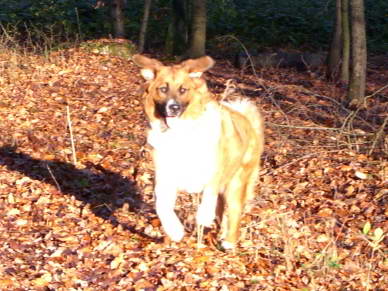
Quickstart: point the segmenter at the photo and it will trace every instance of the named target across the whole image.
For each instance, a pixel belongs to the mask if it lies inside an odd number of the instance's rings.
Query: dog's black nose
[[[168,107],[169,111],[172,113],[178,113],[181,109],[181,105],[176,103],[172,104],[171,103]]]
[[[165,108],[166,116],[169,117],[174,117],[179,116],[182,112],[182,105],[178,102],[177,101],[172,99],[168,101]]]

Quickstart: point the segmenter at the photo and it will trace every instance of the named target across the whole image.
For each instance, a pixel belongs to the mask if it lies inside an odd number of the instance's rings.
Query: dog
[[[143,94],[145,111],[150,125],[147,140],[153,149],[152,154],[155,167],[155,187],[156,211],[164,230],[172,241],[181,241],[184,236],[184,227],[174,211],[178,191],[185,191],[191,193],[202,193],[202,198],[196,214],[197,228],[210,227],[217,216],[221,221],[221,244],[224,249],[230,249],[235,247],[239,237],[239,226],[244,207],[247,201],[254,197],[254,189],[257,181],[264,142],[263,119],[257,107],[245,98],[229,102],[218,102],[210,92],[202,75],[214,65],[214,60],[208,56],[184,61],[177,65],[165,66],[160,61],[137,54],[132,59],[140,68],[140,74],[146,81]]]

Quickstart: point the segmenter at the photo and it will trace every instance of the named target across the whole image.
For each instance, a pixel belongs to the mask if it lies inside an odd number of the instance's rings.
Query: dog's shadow
[[[105,169],[102,166],[89,163],[85,169],[78,169],[72,164],[60,161],[51,161],[35,159],[25,153],[17,152],[15,147],[9,146],[0,147],[0,165],[6,166],[8,170],[17,171],[32,179],[53,185],[62,193],[66,195],[71,195],[83,203],[79,210],[81,215],[84,207],[88,205],[94,214],[115,226],[121,225],[126,230],[141,236],[141,237],[155,241],[157,240],[135,229],[136,222],[132,223],[120,223],[114,214],[117,209],[123,207],[126,202],[130,211],[138,212],[138,210],[146,204],[142,201],[137,187],[135,182],[118,174]]]

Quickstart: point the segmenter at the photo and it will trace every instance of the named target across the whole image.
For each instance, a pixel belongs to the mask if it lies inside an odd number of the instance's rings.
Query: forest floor
[[[165,238],[154,209],[153,190],[153,170],[145,135],[147,126],[140,94],[143,81],[136,66],[130,61],[111,56],[95,54],[74,48],[53,53],[46,57],[17,53],[3,48],[0,52],[0,290],[220,290],[224,291],[251,290],[388,290],[388,205],[388,143],[387,136],[388,88],[382,89],[388,82],[388,68],[383,66],[384,60],[368,64],[368,96],[365,107],[357,111],[346,109],[340,104],[346,90],[340,86],[326,81],[319,75],[287,69],[262,69],[253,74],[244,73],[232,67],[228,61],[220,60],[206,75],[210,89],[221,96],[229,79],[233,79],[240,92],[260,106],[266,121],[266,143],[257,195],[243,219],[240,246],[233,252],[222,252],[214,242],[215,230],[207,232],[204,248],[197,248],[194,221],[197,197],[184,194],[179,198],[177,212],[184,219],[187,233],[183,242],[173,243]]]

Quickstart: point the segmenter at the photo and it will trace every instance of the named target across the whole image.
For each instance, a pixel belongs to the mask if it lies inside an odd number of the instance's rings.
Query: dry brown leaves
[[[193,230],[195,198],[183,194],[178,211],[185,220],[189,231],[184,242],[177,244],[163,240],[163,233],[153,208],[152,186],[152,168],[145,142],[146,121],[143,113],[140,89],[141,80],[136,67],[129,61],[114,57],[92,54],[75,48],[51,54],[49,58],[17,54],[7,51],[0,52],[0,200],[0,290],[309,290],[387,290],[387,234],[388,162],[377,155],[373,157],[348,149],[344,138],[336,131],[311,129],[303,127],[339,127],[344,116],[331,100],[321,98],[317,95],[338,97],[341,89],[310,76],[279,70],[259,73],[267,88],[260,87],[255,76],[242,76],[225,64],[219,63],[208,76],[212,90],[221,92],[228,78],[237,78],[246,95],[254,99],[262,108],[267,121],[267,143],[258,195],[243,221],[241,246],[233,253],[223,253],[211,242],[215,232],[208,233],[207,247],[197,250]],[[77,162],[74,166],[68,125],[67,105],[70,112]],[[306,93],[307,89],[320,93],[315,95]]]

